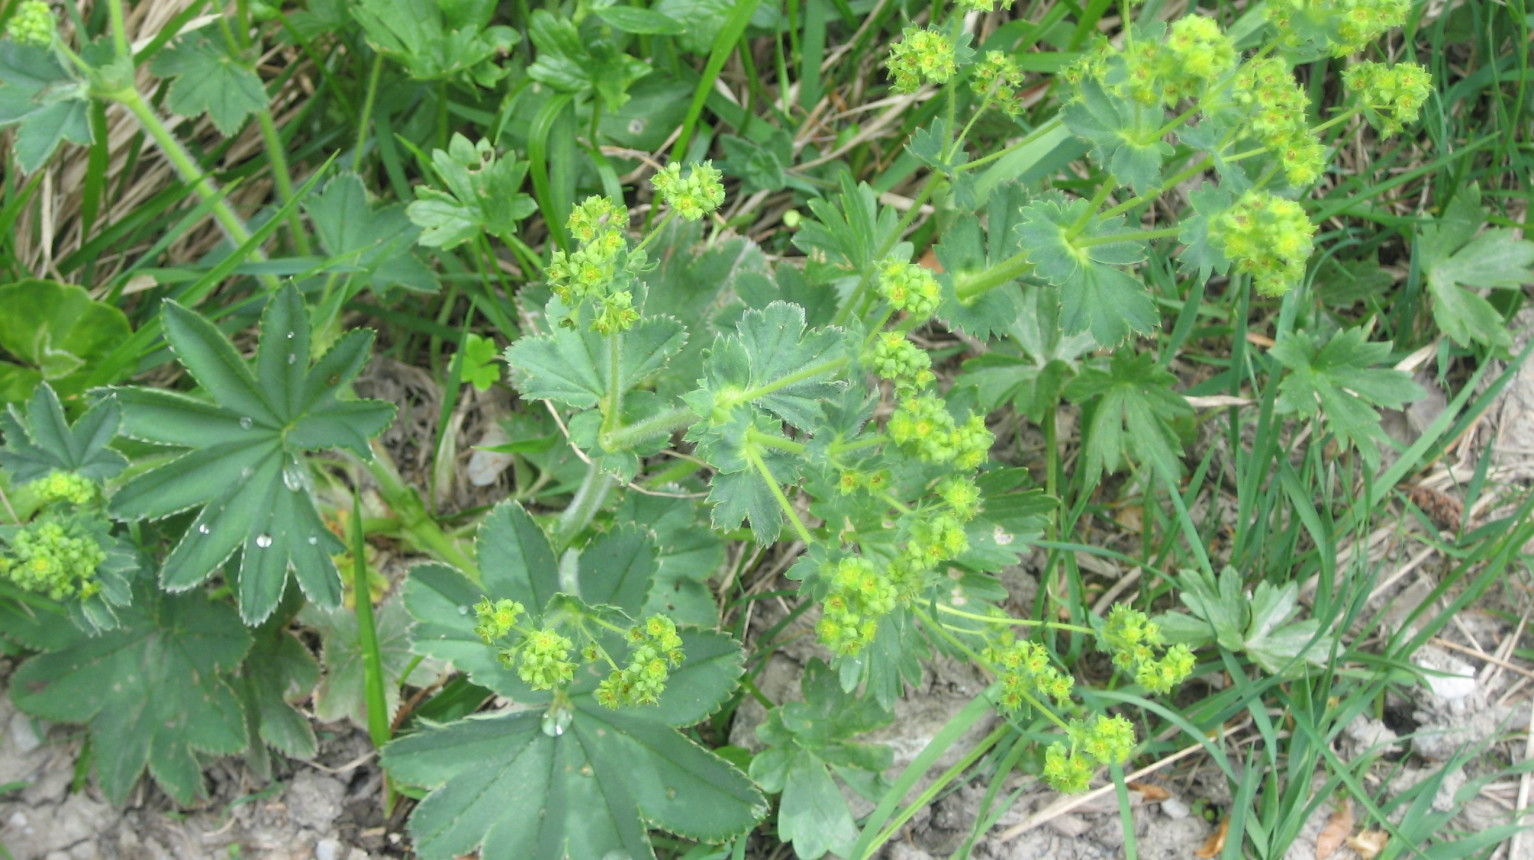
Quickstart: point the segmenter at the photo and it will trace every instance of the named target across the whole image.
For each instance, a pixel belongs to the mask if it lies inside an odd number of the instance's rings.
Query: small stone
[[[340,860],[342,846],[339,840],[332,837],[328,837],[319,840],[316,844],[314,854],[315,860]]]
[[[1165,816],[1173,820],[1181,820],[1189,817],[1191,813],[1189,805],[1184,801],[1174,796],[1161,800],[1160,809]]]
[[[1424,677],[1431,692],[1440,698],[1449,701],[1462,700],[1476,692],[1479,686],[1473,668],[1467,663],[1432,645],[1426,645],[1413,658],[1413,663],[1426,670]]]
[[[9,727],[11,740],[19,752],[25,754],[41,746],[41,740],[33,726],[32,719],[23,713],[17,712],[12,717]]]

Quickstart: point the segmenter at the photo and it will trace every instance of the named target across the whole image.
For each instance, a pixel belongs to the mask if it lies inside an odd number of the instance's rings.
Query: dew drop
[[[557,704],[543,715],[541,725],[542,730],[545,735],[551,737],[559,737],[566,731],[573,718],[573,712],[567,707],[561,704]]]
[[[290,331],[286,333],[286,338],[290,340],[294,339],[296,332]]]
[[[286,358],[287,364],[292,365],[296,364],[297,358],[296,353],[288,353]]]
[[[467,616],[469,612],[469,607],[465,605],[460,605],[458,608],[458,613],[462,616]]]
[[[268,548],[272,545],[272,537],[268,534],[262,533],[256,537],[255,543],[258,547],[263,549]]]
[[[239,419],[239,426],[243,429],[248,430],[252,428],[253,424],[253,420],[248,416],[244,416]]]
[[[308,545],[312,546],[316,546],[318,543],[318,537],[310,535],[307,539]]]
[[[666,788],[666,795],[668,799],[675,799],[677,796],[677,789],[673,787]]]
[[[249,479],[253,474],[253,468],[248,466],[241,469],[240,477],[243,479]]]
[[[290,463],[282,469],[282,476],[284,484],[288,490],[296,492],[302,489],[304,484],[302,473],[297,463]]]
[[[197,532],[202,535],[206,535],[211,533],[211,529],[209,525],[205,523],[197,525]]]

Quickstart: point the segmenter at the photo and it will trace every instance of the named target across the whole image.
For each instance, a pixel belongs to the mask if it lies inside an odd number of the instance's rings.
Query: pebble
[[[1188,818],[1192,812],[1189,805],[1178,797],[1168,797],[1160,802],[1160,811],[1170,819],[1177,820]]]
[[[315,860],[340,860],[343,846],[339,840],[332,837],[319,839],[316,845],[314,853]]]
[[[28,753],[40,746],[42,742],[34,728],[32,720],[25,714],[18,712],[13,715],[9,725],[10,737],[17,750],[23,754]]]

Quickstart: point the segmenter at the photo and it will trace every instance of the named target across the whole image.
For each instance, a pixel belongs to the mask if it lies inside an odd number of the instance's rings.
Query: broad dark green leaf
[[[132,608],[122,612],[121,627],[94,637],[80,636],[65,649],[31,658],[11,678],[11,694],[17,706],[28,714],[57,722],[88,725],[102,792],[115,803],[123,803],[146,765],[158,784],[179,803],[188,804],[205,794],[200,754],[233,754],[245,748],[247,736],[240,700],[223,675],[240,664],[252,642],[232,607],[208,601],[203,595],[165,596],[148,584],[136,589]]]
[[[303,452],[342,446],[369,457],[368,439],[380,433],[392,418],[394,406],[376,401],[339,400],[337,396],[365,363],[372,333],[357,330],[344,336],[311,366],[309,313],[296,289],[288,286],[273,296],[264,312],[254,371],[216,327],[192,311],[168,301],[161,316],[170,347],[216,405],[142,388],[119,389],[114,394],[123,411],[123,434],[149,443],[189,448],[185,454],[128,482],[112,499],[113,512],[125,518],[157,518],[201,507],[189,528],[164,561],[160,579],[169,590],[188,590],[205,580],[238,549],[242,549],[238,580],[241,616],[256,625],[274,611],[291,571],[307,596],[320,605],[333,608],[340,600],[340,580],[331,556],[344,548],[319,517]]]

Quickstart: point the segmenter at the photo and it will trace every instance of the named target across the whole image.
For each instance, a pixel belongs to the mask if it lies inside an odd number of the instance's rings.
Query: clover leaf
[[[240,700],[223,674],[240,664],[252,642],[231,606],[212,602],[200,593],[178,596],[164,594],[141,580],[130,609],[123,610],[120,628],[91,637],[80,634],[65,648],[27,660],[11,678],[10,691],[17,708],[38,718],[88,726],[100,788],[113,803],[121,805],[146,766],[158,784],[177,802],[185,805],[205,795],[200,754],[233,754],[246,748],[247,734]]]
[[[341,582],[331,555],[345,549],[317,513],[303,453],[339,447],[370,458],[369,441],[391,422],[395,406],[381,401],[340,399],[339,394],[365,364],[373,334],[365,329],[348,332],[310,367],[311,329],[304,301],[292,285],[274,294],[264,311],[254,370],[210,321],[170,300],[161,313],[166,339],[184,366],[212,398],[212,403],[175,392],[127,387],[114,392],[123,412],[123,434],[142,441],[190,450],[171,461],[133,478],[112,499],[113,513],[126,519],[162,518],[196,506],[200,511],[162,565],[161,584],[179,592],[200,584],[242,546],[237,589],[241,615],[249,625],[261,622],[277,607],[291,570],[308,598],[327,608],[340,604]]]
[[[1281,334],[1269,354],[1291,372],[1281,381],[1276,406],[1277,412],[1313,416],[1324,414],[1331,429],[1341,443],[1356,446],[1368,463],[1379,464],[1379,442],[1389,440],[1380,424],[1379,407],[1397,409],[1426,394],[1405,372],[1378,365],[1388,360],[1392,349],[1388,343],[1369,343],[1362,327],[1337,332],[1323,346],[1319,335],[1289,331]]]
[[[851,811],[832,774],[856,789],[875,798],[882,783],[882,772],[892,764],[893,752],[889,747],[852,742],[855,736],[889,724],[894,718],[873,696],[861,697],[844,692],[835,671],[817,658],[807,665],[800,682],[805,701],[788,703],[773,709],[755,734],[770,747],[754,757],[749,773],[768,792],[781,792],[778,820],[778,839],[792,842],[797,857],[814,860],[829,852],[848,855],[859,833]]]
[[[657,562],[649,537],[632,528],[617,528],[596,538],[571,566],[559,564],[543,531],[519,505],[506,501],[490,511],[476,541],[481,585],[442,565],[423,565],[412,570],[405,592],[406,606],[417,621],[416,649],[424,655],[449,660],[473,680],[519,703],[517,708],[470,717],[396,740],[383,749],[383,762],[393,778],[430,789],[409,821],[416,849],[425,858],[447,858],[477,850],[485,860],[552,860],[619,855],[654,859],[647,832],[649,824],[688,838],[717,842],[747,832],[765,810],[761,797],[744,775],[676,730],[707,717],[729,697],[741,670],[739,646],[724,634],[683,630],[684,663],[673,671],[657,705],[612,710],[596,703],[593,693],[604,674],[593,666],[578,672],[566,691],[534,692],[476,635],[471,609],[481,598],[514,600],[530,608],[557,606],[566,595],[590,606],[607,605],[636,618],[651,594]]]

